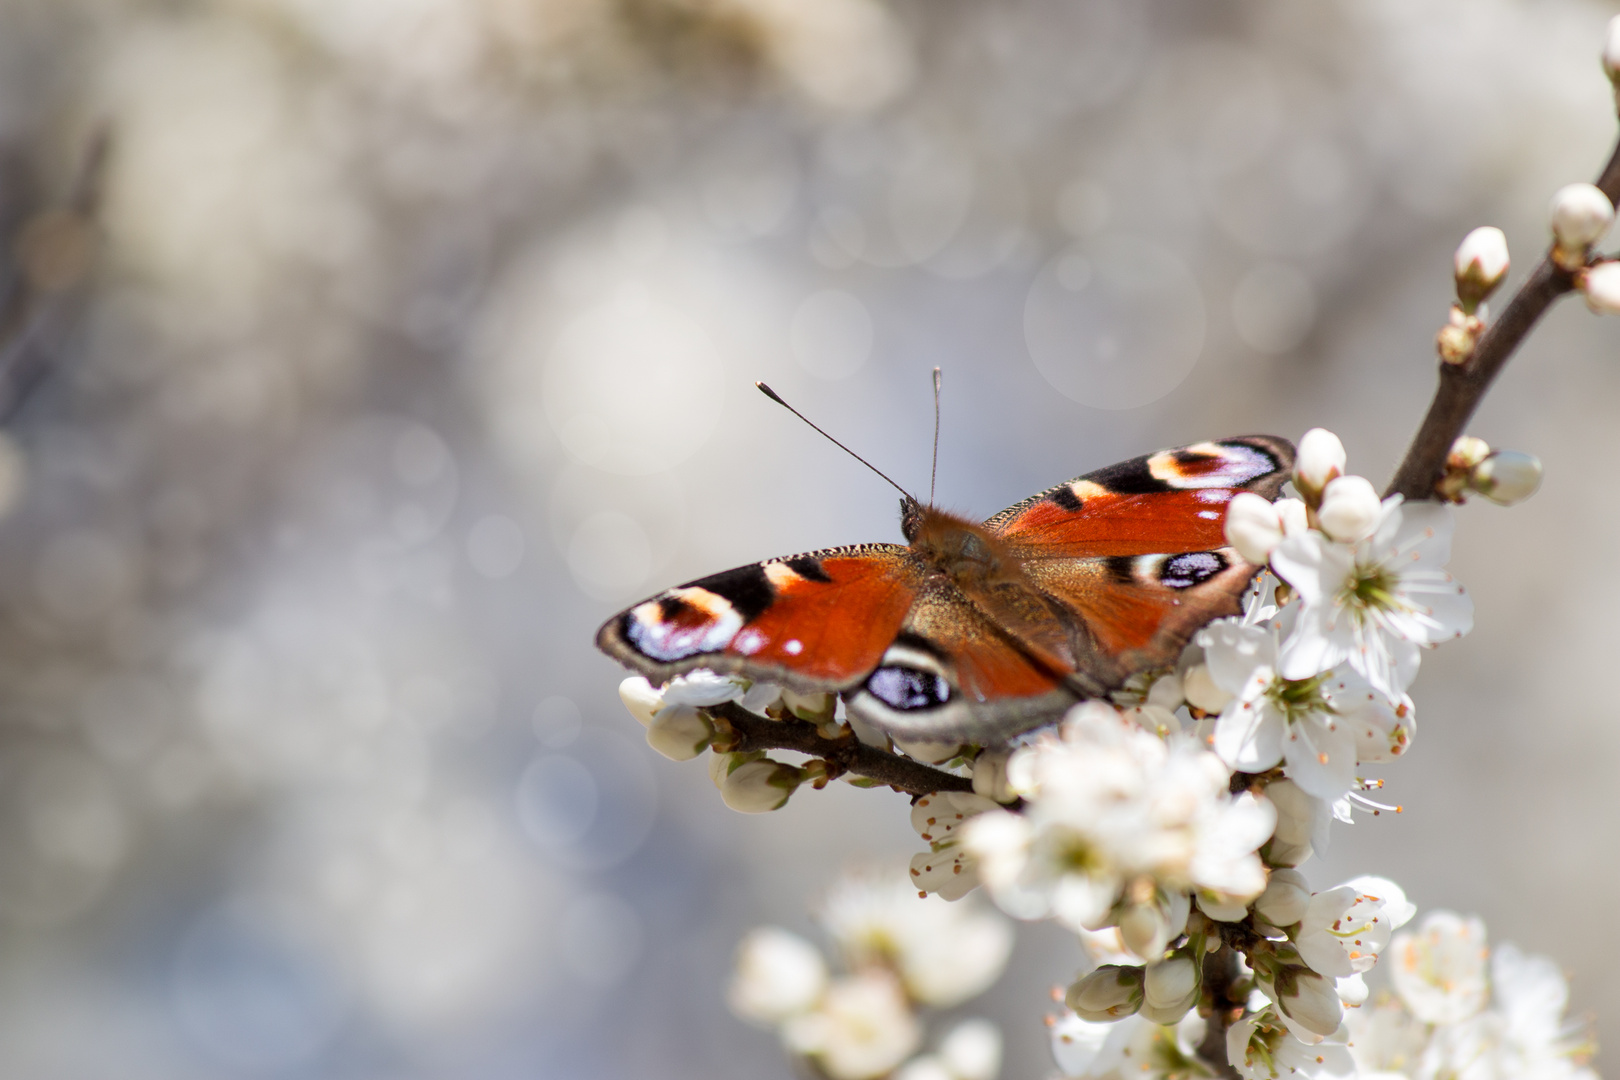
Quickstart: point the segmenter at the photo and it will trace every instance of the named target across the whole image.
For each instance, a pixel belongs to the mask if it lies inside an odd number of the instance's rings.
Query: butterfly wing
[[[1035,656],[946,578],[934,576],[924,581],[897,637],[883,653],[878,667],[846,701],[851,713],[899,739],[988,744],[1059,718],[1078,698],[1065,684],[1064,673]]]
[[[1224,541],[1225,507],[1240,490],[1275,499],[1293,464],[1293,447],[1282,438],[1250,436],[1162,451],[1090,473],[1047,490],[989,519],[984,525],[1006,543],[1034,585],[1060,605],[1074,621],[1076,669],[1105,687],[1116,687],[1135,672],[1171,663],[1194,632],[1213,619],[1241,613],[1241,597],[1259,568],[1243,561]]]
[[[747,565],[677,586],[613,616],[597,632],[598,647],[657,684],[696,667],[768,680],[805,692],[846,690],[862,681],[879,663],[912,608],[920,575],[908,547],[874,544],[830,549]]]

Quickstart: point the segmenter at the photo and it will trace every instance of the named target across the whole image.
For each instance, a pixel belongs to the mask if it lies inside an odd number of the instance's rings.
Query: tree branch
[[[730,728],[734,737],[729,752],[744,752],[773,749],[788,749],[808,754],[827,761],[829,776],[834,778],[847,772],[870,778],[909,794],[920,796],[942,791],[972,792],[972,780],[862,743],[850,732],[837,739],[827,739],[813,724],[793,718],[771,719],[750,712],[734,702],[726,702],[706,710],[719,722]]]
[[[1433,498],[1435,483],[1441,478],[1447,454],[1502,369],[1537,322],[1557,298],[1575,289],[1573,276],[1544,256],[1495,321],[1485,330],[1469,359],[1461,364],[1440,363],[1439,385],[1426,415],[1385,494],[1399,494],[1414,500]],[[1620,198],[1620,143],[1595,183],[1613,203]]]

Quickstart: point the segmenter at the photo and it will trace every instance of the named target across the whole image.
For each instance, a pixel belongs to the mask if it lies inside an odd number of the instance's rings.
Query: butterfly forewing
[[[766,679],[804,691],[836,691],[858,683],[877,666],[912,607],[918,575],[906,547],[871,543],[752,563],[670,589],[611,618],[598,632],[597,645],[623,664],[659,682],[696,667]]]

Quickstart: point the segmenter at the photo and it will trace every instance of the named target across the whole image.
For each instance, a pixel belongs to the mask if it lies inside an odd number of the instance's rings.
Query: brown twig
[[[1237,993],[1240,974],[1238,955],[1231,945],[1223,942],[1219,950],[1203,957],[1203,984],[1210,1010],[1204,1037],[1198,1049],[1199,1058],[1213,1068],[1217,1076],[1235,1078],[1239,1075],[1235,1067],[1229,1063],[1226,1042],[1233,1018],[1241,1016],[1246,1003]]]
[[[833,778],[846,772],[870,778],[909,794],[920,796],[942,791],[972,792],[972,780],[862,743],[850,732],[837,739],[827,739],[813,724],[792,718],[769,719],[750,712],[734,702],[727,702],[706,710],[730,727],[735,737],[730,749],[734,752],[775,749],[788,749],[808,754],[826,761]]]
[[[1427,413],[1385,494],[1400,494],[1411,500],[1434,498],[1434,486],[1441,477],[1447,455],[1495,379],[1539,319],[1558,298],[1574,289],[1573,276],[1545,256],[1480,338],[1470,358],[1462,364],[1440,363],[1439,385]],[[1620,198],[1620,144],[1595,183],[1613,203]]]

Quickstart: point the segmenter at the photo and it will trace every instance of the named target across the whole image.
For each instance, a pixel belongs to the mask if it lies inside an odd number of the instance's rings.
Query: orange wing
[[[984,525],[1013,547],[1020,558],[1074,557],[1176,553],[1211,549],[1225,544],[1223,526],[1226,505],[1238,491],[1253,491],[1275,500],[1293,464],[1293,448],[1287,441],[1269,436],[1249,436],[1161,451],[1102,469],[1048,489],[990,518]]]
[[[833,691],[851,688],[875,668],[899,630],[915,598],[918,572],[906,547],[876,544],[845,547],[751,564],[678,586],[632,607],[608,620],[597,633],[597,645],[622,663],[659,683],[697,667],[777,682],[802,691]]]
[[[1249,436],[1161,451],[1094,472],[1045,491],[989,519],[984,525],[1005,542],[1031,582],[1071,616],[1076,637],[1076,669],[1104,687],[1116,687],[1136,672],[1171,663],[1194,632],[1213,619],[1240,613],[1242,596],[1257,570],[1223,545],[1226,504],[1241,490],[1276,498],[1292,467],[1294,454],[1290,443],[1270,436]]]

